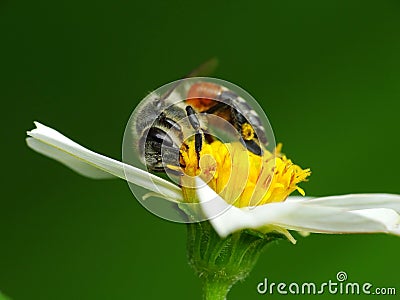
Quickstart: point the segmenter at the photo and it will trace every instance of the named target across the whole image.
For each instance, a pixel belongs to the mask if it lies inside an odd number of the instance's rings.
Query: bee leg
[[[199,132],[198,131],[195,135],[195,149],[198,161],[198,166],[199,168],[200,154],[200,153],[202,149],[202,134]]]
[[[204,113],[212,114],[216,114],[217,112],[226,110],[228,108],[229,110],[231,106],[229,104],[219,101],[218,102],[218,103],[208,109],[209,110],[204,111]]]
[[[244,145],[247,149],[248,150],[254,154],[260,156],[264,153],[263,152],[260,146],[253,140],[245,140],[244,143]]]
[[[244,116],[244,115],[240,113],[237,109],[233,108],[232,107],[233,120],[233,124],[240,134],[242,138],[242,144],[251,152],[259,156],[260,156],[264,153],[263,152],[258,142],[257,136],[252,126],[251,125]],[[249,133],[245,133],[245,132],[250,129],[251,130],[251,134],[249,137]],[[248,130],[243,130],[246,128]]]
[[[199,167],[200,155],[200,153],[202,149],[203,137],[203,132],[202,132],[199,119],[197,117],[196,113],[192,107],[190,106],[186,106],[186,112],[190,123],[194,130],[196,131],[195,136],[195,151],[196,151],[198,167]]]
[[[196,113],[192,107],[190,106],[186,106],[186,111],[189,121],[191,125],[196,131],[200,130],[200,122],[197,117]]]

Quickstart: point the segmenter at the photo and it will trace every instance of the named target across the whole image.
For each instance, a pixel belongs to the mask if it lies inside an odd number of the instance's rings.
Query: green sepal
[[[187,242],[187,252],[189,264],[203,282],[204,292],[205,299],[225,299],[226,295],[232,286],[237,282],[245,279],[253,268],[258,258],[265,246],[271,242],[281,238],[286,238],[282,235],[277,233],[272,233],[264,234],[255,230],[244,230],[231,234],[225,238],[221,238],[215,231],[209,221],[187,224],[188,239]]]

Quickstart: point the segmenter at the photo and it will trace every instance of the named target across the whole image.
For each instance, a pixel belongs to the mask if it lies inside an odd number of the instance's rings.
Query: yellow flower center
[[[197,161],[197,154],[195,153],[193,140],[186,143],[189,147],[181,148],[181,154],[182,158],[181,165],[185,174],[181,179],[182,190],[187,201],[192,201],[194,189],[194,176],[199,176],[220,196],[229,203],[238,207],[242,207],[260,205],[273,202],[280,202],[285,200],[293,191],[297,190],[300,194],[304,195],[304,191],[297,184],[306,180],[311,173],[309,169],[304,169],[294,164],[281,153],[281,143],[277,146],[274,154],[264,149],[264,154],[261,156],[256,155],[246,149],[240,142],[226,143],[215,141],[210,144],[204,142],[200,155],[200,162]],[[242,130],[248,130],[246,127]]]

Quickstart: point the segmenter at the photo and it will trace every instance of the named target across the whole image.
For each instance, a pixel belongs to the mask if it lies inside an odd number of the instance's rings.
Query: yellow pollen
[[[220,196],[229,203],[239,207],[255,206],[273,202],[280,202],[285,200],[290,194],[296,190],[302,195],[305,195],[304,191],[298,185],[300,182],[307,181],[307,178],[311,173],[310,169],[303,169],[294,163],[281,153],[282,144],[278,144],[274,153],[264,150],[263,156],[256,155],[246,149],[240,142],[228,143],[224,143],[215,141],[210,144],[204,142],[200,155],[200,163],[197,162],[197,156],[194,150],[194,142],[188,142],[188,148],[181,149],[181,154],[185,167],[183,171],[186,175],[181,178],[182,189],[185,199],[190,203],[194,195],[194,176],[199,176]]]
[[[244,140],[252,140],[254,137],[254,130],[252,126],[248,123],[244,123],[242,126],[241,130],[242,136]]]

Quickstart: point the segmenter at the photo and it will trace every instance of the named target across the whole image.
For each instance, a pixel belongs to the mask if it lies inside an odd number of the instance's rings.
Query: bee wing
[[[184,78],[196,77],[201,76],[207,76],[213,73],[216,69],[219,63],[218,59],[216,57],[212,57],[214,58],[209,59],[186,75]]]
[[[174,85],[166,92],[161,96],[160,100],[163,101],[168,98],[171,94],[183,81],[183,79],[194,77],[208,76],[214,72],[218,65],[218,59],[215,57],[212,58],[206,61],[196,68],[187,74],[182,78],[181,79],[176,81]]]

